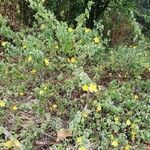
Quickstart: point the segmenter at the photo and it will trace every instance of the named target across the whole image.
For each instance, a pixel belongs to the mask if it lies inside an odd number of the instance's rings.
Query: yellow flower
[[[58,49],[60,47],[57,45],[55,45],[55,48]]]
[[[85,33],[87,33],[91,32],[91,29],[89,28],[85,28]]]
[[[31,74],[34,74],[38,71],[36,69],[32,69],[31,72]]]
[[[40,28],[42,31],[45,27],[43,23],[40,27]]]
[[[102,109],[100,105],[98,107],[97,105],[96,112],[100,112]]]
[[[27,47],[27,46],[24,42],[22,45],[22,48],[26,49]]]
[[[33,60],[31,55],[30,57],[29,55],[28,59],[28,63],[29,62]]]
[[[68,29],[68,32],[73,32],[73,30],[70,26]]]
[[[78,145],[81,145],[83,142],[83,138],[82,137],[78,137],[77,140],[76,140]]]
[[[89,87],[89,90],[91,93],[99,91],[97,89],[97,85],[93,83],[91,83]]]
[[[129,119],[126,121],[126,125],[128,125],[128,127],[131,123],[131,121]]]
[[[79,150],[85,150],[87,149],[83,146],[79,147]]]
[[[5,101],[0,100],[0,107],[4,107],[5,105]]]
[[[134,49],[138,48],[136,47],[138,46],[133,46]]]
[[[134,95],[134,99],[137,100],[139,98],[138,95]]]
[[[47,86],[44,86],[44,90],[47,90]]]
[[[18,109],[16,105],[15,104],[12,108],[12,110],[16,111]]]
[[[77,62],[75,58],[76,57],[71,57],[73,58],[68,59],[68,62],[72,63],[76,63]]]
[[[9,149],[16,147],[20,148],[21,146],[20,142],[18,140],[14,139],[10,139],[10,140],[4,143],[3,142],[3,146]]]
[[[2,42],[1,44],[4,48],[6,46],[7,42]]]
[[[113,54],[113,51],[110,51],[110,54]]]
[[[58,107],[56,106],[58,105],[54,104],[51,106],[55,109]]]
[[[111,144],[113,147],[117,147],[118,145],[118,141],[117,140],[113,140]]]
[[[89,86],[85,85],[82,87],[82,90],[87,92],[88,91],[88,87]]]
[[[25,94],[22,92],[19,93],[21,97],[22,96]]]
[[[115,119],[114,117],[115,123],[119,123],[119,117],[115,117]]]
[[[135,140],[136,132],[132,130],[131,133],[131,140],[134,141]]]
[[[40,90],[39,93],[41,95],[45,92],[42,90]]]
[[[100,38],[99,37],[95,37],[94,40],[95,43],[98,44],[100,43]]]
[[[49,65],[49,61],[46,57],[44,60],[45,65],[48,66]]]
[[[82,113],[82,117],[87,118],[89,113],[87,111],[83,111]]]
[[[130,150],[130,145],[126,145],[124,148],[124,150]]]

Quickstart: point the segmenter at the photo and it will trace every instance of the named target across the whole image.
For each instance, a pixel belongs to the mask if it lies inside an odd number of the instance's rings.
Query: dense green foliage
[[[7,24],[7,19],[0,15],[0,34],[4,37],[1,42],[0,67],[0,149],[7,149],[16,148],[26,150],[38,149],[67,150],[93,150],[106,150],[113,149],[124,150],[137,149],[142,150],[146,148],[150,141],[150,132],[149,128],[150,120],[150,108],[149,104],[150,98],[149,92],[150,84],[150,61],[149,43],[145,41],[139,25],[136,21],[134,12],[135,5],[134,1],[116,0],[110,1],[104,0],[92,2],[79,0],[72,3],[66,3],[69,1],[54,1],[28,0],[29,4],[34,16],[32,27],[25,27],[16,32]],[[102,8],[96,17],[93,13],[97,6]],[[92,25],[88,21],[92,21],[91,14],[96,22]],[[77,9],[72,10],[73,5]],[[56,16],[54,13],[61,12]],[[118,43],[118,38],[122,39]]]

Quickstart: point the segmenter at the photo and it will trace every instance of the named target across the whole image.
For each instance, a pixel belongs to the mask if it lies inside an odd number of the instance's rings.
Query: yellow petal
[[[85,84],[82,88],[83,91],[87,92],[88,90],[88,86],[86,85]]]
[[[83,111],[82,113],[82,117],[87,118],[89,114],[87,111]]]
[[[99,112],[102,110],[101,106],[99,106],[101,105],[97,106],[96,111]]]
[[[28,62],[32,61],[32,56],[29,56],[28,58]]]
[[[116,140],[112,141],[111,145],[114,147],[117,147],[118,146],[118,142],[119,141]]]
[[[0,100],[0,107],[4,107],[5,105],[5,101]]]
[[[134,99],[137,100],[139,98],[138,95],[134,95]]]
[[[22,96],[25,94],[22,92],[19,93],[21,97]]]
[[[48,89],[47,86],[44,86],[44,90],[47,90]]]
[[[54,104],[51,106],[55,109],[58,107],[56,106],[58,105]]]
[[[136,47],[138,46],[133,46],[134,49],[138,48]]]
[[[94,40],[95,43],[98,44],[100,43],[100,38],[99,37],[95,37]]]
[[[73,58],[68,58],[68,62],[71,63],[76,63],[77,62],[75,58],[76,57],[71,57]]]
[[[115,123],[119,123],[119,117],[115,117],[115,119],[114,117]]]
[[[13,148],[15,145],[13,140],[10,140],[3,144],[4,146],[5,147],[9,148]]]
[[[55,45],[55,48],[58,49],[60,47],[57,45]]]
[[[128,127],[131,123],[131,121],[129,119],[126,121],[126,125],[128,125]]]
[[[79,147],[79,150],[85,150],[87,149],[83,146]]]
[[[16,105],[15,104],[12,108],[12,110],[16,111],[18,109]]]
[[[87,33],[91,32],[91,29],[87,28],[85,28],[85,33]]]
[[[45,61],[44,62],[47,67],[49,64],[49,60],[47,58],[43,60]]]
[[[70,28],[68,28],[68,32],[73,32],[73,30],[70,26]]]
[[[24,42],[22,45],[22,48],[26,49],[27,47],[27,46]]]
[[[39,93],[41,95],[45,92],[42,90],[40,90]]]
[[[126,145],[124,148],[124,150],[130,150],[130,145]]]
[[[76,140],[78,145],[80,145],[84,142],[83,141],[82,137],[78,137],[77,140]]]
[[[89,90],[91,93],[99,91],[97,89],[97,85],[93,83],[91,83],[89,87]]]
[[[6,46],[7,42],[2,42],[1,44],[4,48]]]
[[[20,148],[21,146],[20,142],[18,140],[14,139],[10,139],[10,140],[4,143],[3,142],[4,147],[8,148],[8,149],[16,147]]]
[[[36,69],[32,69],[31,74],[35,74],[37,72]]]
[[[73,56],[73,58],[71,58],[71,62],[74,63],[76,62],[76,60]]]

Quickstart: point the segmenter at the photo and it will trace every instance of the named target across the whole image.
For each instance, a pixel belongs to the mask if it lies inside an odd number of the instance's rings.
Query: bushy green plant
[[[34,24],[32,28],[25,28],[18,32],[13,32],[7,24],[7,22],[1,15],[0,18],[1,27],[0,34],[7,39],[1,42],[2,50],[2,58],[0,64],[0,120],[1,124],[0,131],[0,147],[7,149],[15,147],[22,149],[38,149],[43,148],[48,149],[77,149],[81,150],[90,149],[123,149],[127,150],[132,149],[145,149],[145,144],[150,141],[149,132],[149,95],[148,91],[149,85],[149,80],[147,76],[149,73],[149,52],[145,43],[124,47],[109,48],[108,44],[108,40],[103,37],[103,26],[101,22],[97,23],[97,28],[92,29],[86,28],[86,20],[89,16],[89,11],[92,5],[90,2],[84,14],[77,17],[77,26],[73,27],[64,22],[57,20],[54,14],[45,9],[41,0],[29,0],[31,8],[36,11]],[[64,128],[68,130],[59,130]],[[71,136],[70,140],[66,138]]]

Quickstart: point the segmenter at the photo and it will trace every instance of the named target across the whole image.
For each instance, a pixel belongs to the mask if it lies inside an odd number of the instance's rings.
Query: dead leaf
[[[66,129],[59,129],[61,130],[57,131],[57,137],[56,141],[58,142],[62,140],[63,140],[68,137],[72,137],[72,134],[70,130]]]

